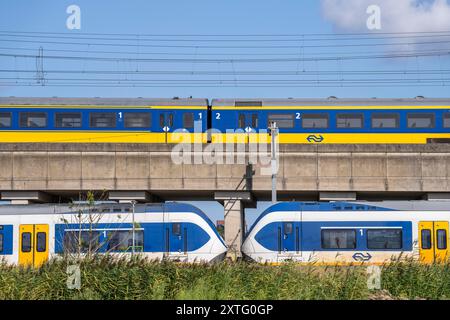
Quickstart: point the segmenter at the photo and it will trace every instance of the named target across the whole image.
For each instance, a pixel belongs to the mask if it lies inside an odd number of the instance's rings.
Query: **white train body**
[[[381,264],[392,260],[413,258],[426,263],[447,260],[449,256],[449,233],[450,211],[438,210],[417,210],[418,206],[430,208],[429,204],[421,203],[411,210],[395,209],[395,205],[391,207],[382,207],[358,203],[306,203],[290,202],[276,204],[268,208],[258,219],[250,230],[242,247],[242,251],[247,257],[262,263],[278,263],[286,261],[292,261],[324,264],[347,263],[358,263]],[[399,207],[408,207],[407,204]],[[450,210],[450,202],[447,203]]]
[[[222,260],[226,252],[226,247],[221,237],[208,217],[196,207],[180,203],[168,203],[156,205],[137,205],[133,215],[131,205],[102,205],[89,213],[84,211],[80,217],[71,207],[58,205],[36,205],[18,206],[10,205],[0,206],[0,258],[8,263],[39,266],[51,258],[65,254],[109,253],[115,255],[129,255],[133,253],[152,259],[164,259],[182,262],[209,262]]]

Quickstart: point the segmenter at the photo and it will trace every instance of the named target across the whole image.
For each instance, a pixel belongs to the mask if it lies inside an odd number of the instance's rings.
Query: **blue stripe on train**
[[[388,208],[363,204],[344,202],[281,202],[273,205],[269,207],[262,213],[260,215],[253,224],[248,232],[249,235],[251,232],[261,219],[267,215],[273,212],[278,212],[282,211],[286,212],[295,211],[301,212],[306,211],[396,211]]]
[[[123,132],[144,131],[149,132],[164,133],[163,127],[169,123],[161,123],[160,117],[164,117],[168,114],[173,114],[172,124],[170,127],[170,133],[177,129],[184,129],[193,134],[195,128],[185,128],[184,120],[184,114],[188,113],[193,114],[193,121],[201,121],[202,125],[202,130],[206,131],[207,115],[207,110],[191,109],[136,109],[129,108],[117,109],[105,109],[92,106],[92,108],[73,108],[69,107],[65,108],[19,108],[0,108],[0,112],[7,112],[12,114],[11,127],[1,127],[0,131],[49,131],[75,131],[79,132],[94,131],[119,131]],[[43,127],[21,127],[19,124],[19,112],[43,112],[47,113],[47,124]],[[56,127],[55,120],[56,114],[61,112],[66,113],[81,113],[81,127],[64,127],[62,128]],[[146,113],[151,115],[149,127],[125,127],[125,123],[123,114],[128,112],[131,113]],[[98,113],[111,113],[115,114],[115,127],[90,127],[90,113]]]
[[[143,229],[144,235],[144,252],[166,252],[166,233],[168,229],[169,234],[170,252],[184,251],[184,239],[185,235],[184,230],[186,229],[187,238],[186,243],[188,252],[196,251],[210,240],[208,233],[196,224],[181,222],[181,240],[179,235],[175,235],[172,231],[173,223],[139,223],[139,229]],[[57,224],[55,227],[55,253],[64,253],[63,247],[64,231],[77,230],[89,230],[89,224],[84,224]],[[103,223],[95,225],[94,231],[100,231],[99,243],[104,245],[98,251],[103,252],[107,251],[108,236],[106,228],[112,231],[119,229],[132,229],[132,224],[128,223],[112,223],[108,224]]]
[[[278,108],[258,110],[245,110],[245,107],[241,110],[221,110],[212,108],[212,127],[223,132],[227,129],[235,129],[239,127],[239,114],[250,115],[257,114],[258,120],[255,129],[265,129],[269,128],[268,121],[269,114],[281,115],[282,114],[293,116],[294,126],[291,128],[279,128],[280,133],[450,133],[450,128],[445,128],[443,124],[444,115],[450,111],[449,109],[426,109],[422,110],[418,109],[375,109],[371,110],[363,109],[341,110],[314,110],[314,106],[309,110],[283,110]],[[371,115],[379,113],[395,113],[399,114],[399,128],[372,128],[371,121]],[[407,114],[412,114],[425,113],[423,114],[432,113],[435,117],[435,126],[432,128],[408,128],[407,121]],[[363,114],[363,128],[355,129],[337,128],[336,121],[338,114]],[[302,128],[302,119],[304,114],[310,115],[313,114],[328,114],[328,128]],[[221,116],[216,116],[218,112]]]
[[[298,222],[293,222],[293,236],[297,227],[299,231],[299,251],[357,251],[361,250],[380,251],[412,251],[412,223],[409,221],[365,221],[361,222],[356,221],[342,222]],[[382,229],[388,227],[402,228],[402,249],[367,249],[367,228],[375,227]],[[321,232],[322,228],[343,228],[354,229],[356,232],[356,248],[352,249],[322,249],[321,242]],[[278,251],[279,247],[279,239],[278,235],[280,227],[281,233],[282,249],[288,249],[285,251],[296,251],[296,245],[295,241],[285,241],[284,236],[283,222],[272,222],[263,227],[255,236],[255,240],[262,246],[268,250],[273,251]],[[360,229],[363,230],[362,235]]]

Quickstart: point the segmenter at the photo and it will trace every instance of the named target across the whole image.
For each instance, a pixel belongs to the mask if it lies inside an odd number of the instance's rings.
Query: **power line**
[[[450,43],[450,40],[444,41],[407,42],[390,42],[348,44],[309,45],[275,45],[271,46],[265,45],[252,46],[234,45],[225,46],[209,45],[184,45],[150,44],[114,43],[88,43],[78,42],[56,41],[44,41],[9,39],[0,39],[3,42],[30,43],[68,45],[74,45],[78,46],[82,45],[95,46],[129,47],[136,47],[165,48],[186,48],[209,49],[282,49],[293,48],[297,49],[302,48],[314,48],[357,47],[375,47],[398,46],[418,45],[443,44]]]
[[[395,32],[376,31],[356,33],[354,32],[344,33],[309,33],[299,34],[293,33],[289,34],[285,33],[277,34],[278,33],[266,34],[149,34],[127,33],[95,33],[77,32],[77,35],[94,35],[113,36],[148,37],[152,36],[161,37],[175,37],[179,36],[186,37],[254,37],[298,37],[321,36],[334,36],[338,37],[343,36],[374,35],[404,35],[427,34],[427,35],[434,34],[450,34],[450,30],[419,31]],[[1,30],[1,33],[31,34],[56,34],[67,35],[67,32],[56,32],[34,31]]]
[[[279,62],[315,61],[353,60],[370,59],[389,59],[413,57],[424,57],[450,55],[450,51],[434,51],[436,52],[422,53],[399,54],[371,55],[360,55],[340,57],[301,58],[278,58],[240,59],[236,58],[220,59],[210,59],[174,58],[129,58],[117,57],[65,56],[45,55],[44,59],[73,60],[83,60],[111,62],[119,61],[130,62],[149,62],[192,63],[192,62],[199,63],[256,63]],[[35,59],[36,55],[19,54],[9,53],[0,53],[0,57],[30,58]]]
[[[214,52],[210,53],[200,53],[166,52],[168,51],[163,52],[121,51],[87,50],[54,49],[48,48],[44,51],[49,52],[88,53],[89,54],[126,54],[143,56],[148,55],[162,55],[166,56],[168,55],[191,56],[293,56],[298,57],[299,53],[258,53],[260,52],[252,53],[241,52],[221,53]],[[343,55],[356,54],[353,50],[352,52],[308,52],[307,56],[330,55]],[[436,50],[406,50],[404,51],[396,51],[397,54],[413,54],[420,53],[418,54],[436,52]],[[35,52],[36,48],[5,47],[4,47],[0,47],[0,50],[10,50],[31,51]],[[367,54],[375,52],[373,51],[358,51],[358,54]],[[446,50],[450,50],[450,48],[440,48]]]
[[[120,71],[110,70],[45,70],[44,74],[84,74],[103,75],[107,74],[130,75],[226,75],[279,75],[292,76],[315,75],[334,75],[338,74],[351,75],[402,75],[425,74],[443,74],[450,73],[450,69],[424,69],[420,70],[414,69],[412,70],[333,70],[311,71],[288,71],[284,70],[268,71],[249,70],[229,71],[222,71],[200,70],[196,71],[176,70],[124,70]],[[35,70],[15,69],[0,69],[0,73],[35,73]]]
[[[437,34],[416,35],[386,36],[374,36],[376,35],[361,37],[331,38],[310,38],[304,37],[292,39],[280,39],[280,37],[269,39],[260,39],[262,38],[252,39],[242,39],[242,37],[238,39],[188,39],[184,38],[180,39],[165,39],[151,38],[149,39],[141,36],[137,36],[130,38],[120,38],[108,36],[98,37],[85,37],[78,34],[50,35],[31,35],[27,34],[23,35],[0,32],[0,36],[6,37],[27,38],[61,39],[80,40],[120,41],[132,41],[147,42],[151,41],[158,42],[231,42],[304,42],[331,41],[344,41],[377,40],[406,39],[421,38],[450,37],[450,33],[446,34],[441,33]]]
[[[412,83],[408,84],[400,83],[366,83],[362,84],[358,82],[348,83],[342,83],[338,81],[335,83],[330,83],[314,82],[310,84],[289,84],[275,85],[271,84],[267,85],[256,84],[244,85],[235,84],[229,85],[224,84],[210,85],[201,84],[201,85],[184,84],[168,85],[154,85],[132,84],[128,84],[124,85],[120,84],[82,84],[76,83],[54,84],[46,84],[46,87],[77,87],[100,88],[182,88],[233,88],[237,87],[242,88],[299,88],[304,87],[308,88],[319,87],[328,87],[330,88],[345,87],[353,88],[358,87],[416,87],[420,84],[420,87],[448,87],[449,83],[445,83],[438,79],[435,83],[430,84],[426,83]],[[32,87],[41,86],[40,84],[32,83],[8,82],[2,82],[0,85],[5,86],[17,87],[24,86]]]

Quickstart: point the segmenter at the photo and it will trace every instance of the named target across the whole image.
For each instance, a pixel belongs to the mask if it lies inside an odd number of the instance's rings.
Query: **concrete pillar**
[[[227,257],[233,260],[235,260],[242,257],[241,247],[245,236],[245,217],[244,215],[245,203],[254,204],[252,196],[250,192],[215,192],[215,200],[222,202],[224,206],[224,229],[225,242],[228,248]]]
[[[241,201],[236,199],[230,199],[224,201],[224,230],[225,242],[228,247],[228,251],[227,256],[234,260],[238,258],[242,257],[241,250],[245,230],[244,227],[244,207]]]
[[[356,192],[320,192],[320,201],[355,201],[356,199]]]

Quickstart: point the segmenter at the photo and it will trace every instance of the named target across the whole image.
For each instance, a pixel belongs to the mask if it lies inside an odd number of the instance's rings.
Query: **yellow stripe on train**
[[[207,143],[207,133],[158,133],[142,131],[129,132],[131,131],[116,131],[0,131],[0,143],[162,143],[160,144],[168,143],[172,144],[181,143]],[[428,139],[450,139],[450,133],[334,133],[315,133],[311,134],[287,133],[279,133],[279,144],[426,144]],[[211,143],[270,143],[270,138],[268,134],[246,133],[232,133],[230,134],[216,133],[211,134]]]
[[[315,133],[311,134],[287,133],[279,133],[279,143],[282,144],[426,144],[428,139],[450,139],[450,133],[436,133],[432,134],[428,133]],[[268,134],[246,133],[236,133],[232,134],[212,134],[212,143],[270,143],[270,138]]]
[[[92,131],[7,131],[0,131],[0,142],[3,143],[163,143],[170,143],[174,144],[179,143],[207,143],[207,137],[205,133],[166,133],[138,132],[130,132],[110,131],[106,132]]]

